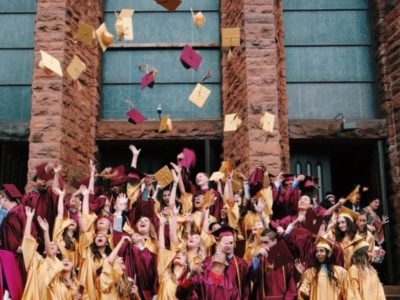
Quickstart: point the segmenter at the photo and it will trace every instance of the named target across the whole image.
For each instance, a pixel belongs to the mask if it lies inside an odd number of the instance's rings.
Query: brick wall
[[[224,134],[224,157],[231,157],[240,162],[239,168],[246,171],[255,167],[261,163],[265,165],[270,172],[277,174],[281,170],[288,170],[289,150],[287,120],[286,93],[284,58],[282,8],[281,1],[265,0],[244,0],[242,1],[222,1],[221,12],[221,27],[241,26],[241,46],[233,50],[233,57],[232,61],[227,61],[227,52],[224,53],[222,62],[223,78],[223,109],[224,113],[238,112],[243,121],[243,126],[236,132],[229,132]],[[266,111],[273,113],[277,116],[274,127],[274,133],[267,136],[265,132],[259,128],[259,120]]]
[[[66,166],[65,175],[68,173],[67,182],[71,183],[74,176],[79,178],[88,173],[88,159],[93,157],[96,145],[95,140],[96,120],[98,112],[99,98],[99,83],[101,55],[96,42],[91,47],[76,42],[76,32],[80,20],[96,27],[100,24],[102,16],[102,1],[90,0],[85,1],[73,0],[38,0],[37,5],[35,36],[35,65],[33,73],[32,92],[32,114],[30,128],[29,147],[28,182],[35,173],[35,166],[44,161],[57,161]],[[72,83],[65,70],[62,78],[56,75],[47,76],[37,65],[40,60],[40,50],[44,50],[60,60],[64,71],[75,53],[86,63],[87,70],[81,77],[79,90],[78,85]]]
[[[393,256],[395,265],[394,270],[400,268],[400,2],[396,1],[391,1],[375,0],[373,4],[373,18],[376,62],[379,106],[382,117],[386,119],[387,127],[386,154],[386,169],[388,174],[390,215],[391,219],[392,242],[394,251]],[[399,274],[395,272],[396,279],[400,280]]]

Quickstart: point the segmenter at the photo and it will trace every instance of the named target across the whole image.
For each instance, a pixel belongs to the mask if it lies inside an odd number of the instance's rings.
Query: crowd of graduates
[[[388,217],[379,215],[380,199],[372,196],[368,207],[359,206],[364,189],[358,185],[346,198],[338,198],[329,192],[324,199],[318,199],[316,179],[308,176],[282,173],[272,178],[263,165],[251,170],[249,178],[235,169],[230,160],[222,162],[220,170],[209,176],[203,172],[191,174],[196,158],[194,151],[186,148],[177,155],[177,160],[154,174],[146,174],[137,168],[140,151],[131,144],[132,160],[128,169],[122,166],[97,171],[94,162],[89,163],[90,177],[80,181],[72,194],[67,193],[62,180],[63,169],[61,165],[48,163],[37,166],[33,190],[23,195],[11,184],[4,184],[4,189],[0,191],[0,299],[58,300],[65,299],[143,299],[205,299],[209,300],[264,299],[386,299],[374,265],[379,265],[384,257],[384,226],[388,221]]]

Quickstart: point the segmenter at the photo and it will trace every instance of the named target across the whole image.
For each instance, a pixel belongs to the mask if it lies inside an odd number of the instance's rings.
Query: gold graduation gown
[[[165,249],[159,249],[159,252],[157,266],[157,270],[159,278],[159,285],[158,296],[157,294],[158,299],[167,300],[177,300],[175,295],[177,289],[178,281],[175,277],[174,273],[172,272],[170,267],[176,254],[176,252]]]
[[[350,268],[351,264],[351,259],[354,252],[354,245],[358,243],[359,241],[363,239],[363,237],[357,234],[356,235],[353,240],[350,240],[346,237],[340,242],[339,243],[342,249],[343,249],[344,259],[344,267],[346,270]]]
[[[74,268],[77,269],[79,266],[79,243],[75,238],[73,242],[76,250],[72,250],[66,249],[65,245],[65,241],[63,240],[63,236],[64,230],[66,230],[68,226],[72,224],[73,220],[71,219],[65,219],[57,217],[56,218],[53,231],[53,242],[57,243],[57,244],[62,255],[66,258],[73,263]]]
[[[118,263],[110,264],[107,259],[105,259],[103,265],[102,271],[99,277],[100,289],[100,295],[99,299],[104,300],[117,300],[124,298],[120,297],[117,289],[117,285],[118,281],[122,278],[123,271]]]
[[[339,266],[334,265],[333,268],[335,276],[337,280],[337,285],[330,281],[326,272],[322,268],[318,274],[317,280],[314,278],[316,274],[316,268],[311,268],[307,269],[303,275],[298,290],[298,300],[303,300],[307,299],[312,300],[347,300],[354,299],[350,290],[349,285],[349,279],[347,271],[343,268]]]
[[[379,280],[377,273],[373,267],[368,267],[363,270],[353,264],[348,271],[352,290],[356,300],[381,300],[386,299],[384,292],[383,287]]]
[[[25,265],[27,272],[27,279],[24,292],[22,299],[25,300],[54,300],[48,293],[48,289],[50,288],[50,284],[57,275],[62,271],[63,267],[62,263],[56,258],[44,258],[36,251],[38,246],[36,240],[31,236],[24,236],[22,243],[22,251]]]
[[[363,240],[369,244],[368,252],[370,259],[370,261],[374,261],[373,260],[375,256],[375,240],[374,236],[371,232],[367,230],[366,233],[363,234],[359,233],[359,235],[363,237]]]
[[[78,277],[80,282],[82,282],[85,287],[84,293],[84,297],[91,300],[96,300],[100,298],[97,270],[103,266],[103,262],[106,257],[102,257],[101,259],[94,259],[90,246],[94,239],[94,234],[91,232],[86,232],[81,234],[79,244],[79,250],[81,259]]]

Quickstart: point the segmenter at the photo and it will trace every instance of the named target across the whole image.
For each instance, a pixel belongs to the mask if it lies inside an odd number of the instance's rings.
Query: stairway
[[[384,289],[385,292],[386,298],[388,300],[400,299],[400,285],[394,285],[388,286],[390,285],[386,285],[385,284]]]

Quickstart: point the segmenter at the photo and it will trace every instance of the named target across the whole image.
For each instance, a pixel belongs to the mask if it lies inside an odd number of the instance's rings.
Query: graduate
[[[240,300],[239,291],[227,278],[225,274],[225,271],[229,264],[225,253],[218,251],[211,257],[211,267],[208,271],[202,272],[202,268],[200,267],[193,268],[187,276],[180,279],[176,295],[178,299],[193,299],[193,297],[190,298],[191,293],[195,293],[197,299],[218,300],[224,299],[225,300]]]
[[[217,249],[226,254],[229,264],[225,270],[225,275],[227,280],[233,286],[237,288],[239,295],[242,299],[247,299],[249,295],[250,289],[250,269],[248,263],[242,258],[234,255],[235,239],[235,233],[233,228],[225,226],[220,228],[212,233],[216,237],[217,243]],[[205,272],[209,272],[212,267],[212,257],[210,256],[206,258],[206,259],[203,265]]]
[[[305,299],[316,300],[338,300],[353,299],[352,293],[349,287],[349,277],[347,271],[341,267],[333,264],[331,259],[332,249],[332,245],[330,241],[320,237],[317,241],[315,251],[315,257],[314,266],[306,270],[303,275],[298,290],[298,299],[301,300]]]
[[[368,213],[364,210],[359,213],[357,221],[357,229],[358,229],[357,233],[362,237],[364,241],[368,243],[369,247],[368,252],[370,259],[372,262],[375,256],[375,240],[373,234],[368,230],[367,221],[368,217]]]
[[[22,247],[21,247],[24,234],[24,230],[27,218],[26,213],[25,206],[19,204],[17,196],[23,196],[9,185],[5,185],[5,190],[0,191],[0,206],[7,211],[7,214],[3,221],[0,232],[1,249],[11,251],[15,256],[23,283],[25,283],[26,277],[26,271],[22,254]],[[37,232],[35,224],[32,225],[31,235],[35,238],[37,238]]]
[[[352,264],[348,271],[350,280],[351,287],[354,294],[356,300],[385,300],[386,298],[384,292],[383,287],[379,280],[376,270],[371,266],[370,262],[370,258],[369,251],[370,245],[365,241],[361,241],[354,246],[354,252],[351,259]]]
[[[258,299],[262,300],[265,297],[273,296],[278,297],[281,299],[296,299],[297,295],[296,284],[294,277],[294,267],[293,262],[286,263],[281,266],[274,266],[273,263],[275,258],[269,255],[270,250],[278,244],[277,236],[276,232],[270,229],[264,229],[261,234],[260,240],[261,244],[261,248],[255,254],[253,258],[251,267],[253,286],[250,298],[253,299]]]

